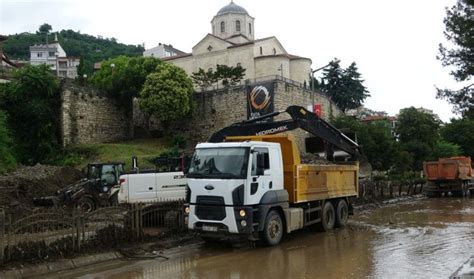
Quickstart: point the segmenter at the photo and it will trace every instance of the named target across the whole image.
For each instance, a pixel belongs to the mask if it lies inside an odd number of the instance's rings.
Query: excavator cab
[[[120,175],[124,173],[124,163],[120,162],[112,162],[110,163],[96,163],[88,164],[87,171],[87,180],[91,181],[95,181],[95,188],[98,193],[106,193],[114,186],[119,184],[118,182]]]

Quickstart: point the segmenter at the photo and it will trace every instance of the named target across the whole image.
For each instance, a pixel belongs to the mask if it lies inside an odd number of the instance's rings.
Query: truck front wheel
[[[95,206],[96,207],[94,202],[91,198],[87,197],[81,197],[77,203],[77,208],[78,208],[84,212],[89,213],[95,210]]]
[[[272,210],[267,214],[264,225],[264,229],[261,233],[261,235],[266,245],[271,246],[277,245],[281,240],[283,235],[283,223],[280,215],[277,211],[273,210]]]
[[[336,224],[335,222],[336,227],[342,227],[346,225],[348,218],[349,212],[347,203],[345,200],[341,199],[342,200],[339,200],[337,204],[336,215]]]
[[[326,201],[323,207],[321,217],[321,221],[319,224],[319,229],[322,231],[328,231],[333,229],[335,224],[335,210],[333,205],[330,201]]]

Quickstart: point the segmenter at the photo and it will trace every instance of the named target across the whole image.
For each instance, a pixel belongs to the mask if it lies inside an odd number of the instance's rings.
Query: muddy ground
[[[13,172],[8,173],[0,176],[0,208],[5,209],[7,213],[17,212],[22,210],[29,211],[33,210],[33,198],[37,197],[55,195],[56,191],[80,179],[83,176],[79,170],[69,167],[62,167],[37,164],[34,166],[22,166]]]
[[[458,270],[467,269],[466,278],[472,278],[474,273],[465,267],[474,250],[474,199],[444,198],[437,199],[415,198],[388,202],[378,208],[371,210],[364,210],[353,217],[346,228],[339,228],[327,233],[315,232],[309,228],[287,236],[280,245],[273,247],[248,247],[196,245],[183,246],[180,253],[171,254],[166,251],[153,259],[121,261],[95,265],[84,269],[49,274],[43,278],[447,278]]]

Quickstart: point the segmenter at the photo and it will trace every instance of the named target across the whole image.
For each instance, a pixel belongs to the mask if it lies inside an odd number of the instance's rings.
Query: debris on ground
[[[80,179],[83,176],[79,170],[69,167],[51,166],[38,164],[34,166],[21,166],[14,171],[0,176],[0,208],[3,208],[16,211],[20,209],[31,209],[33,206],[33,197],[50,196],[55,195],[58,190]]]
[[[201,240],[194,235],[188,232],[182,233],[168,234],[159,239],[155,239],[153,242],[145,243],[141,245],[133,245],[119,249],[119,252],[126,257],[132,259],[152,259],[156,258],[169,259],[162,253],[166,250],[171,248],[176,247],[187,245],[200,242]]]

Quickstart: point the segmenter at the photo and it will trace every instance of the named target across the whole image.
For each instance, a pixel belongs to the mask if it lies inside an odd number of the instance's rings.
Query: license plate
[[[216,232],[217,232],[218,228],[215,226],[211,226],[203,225],[202,228],[203,231]]]

